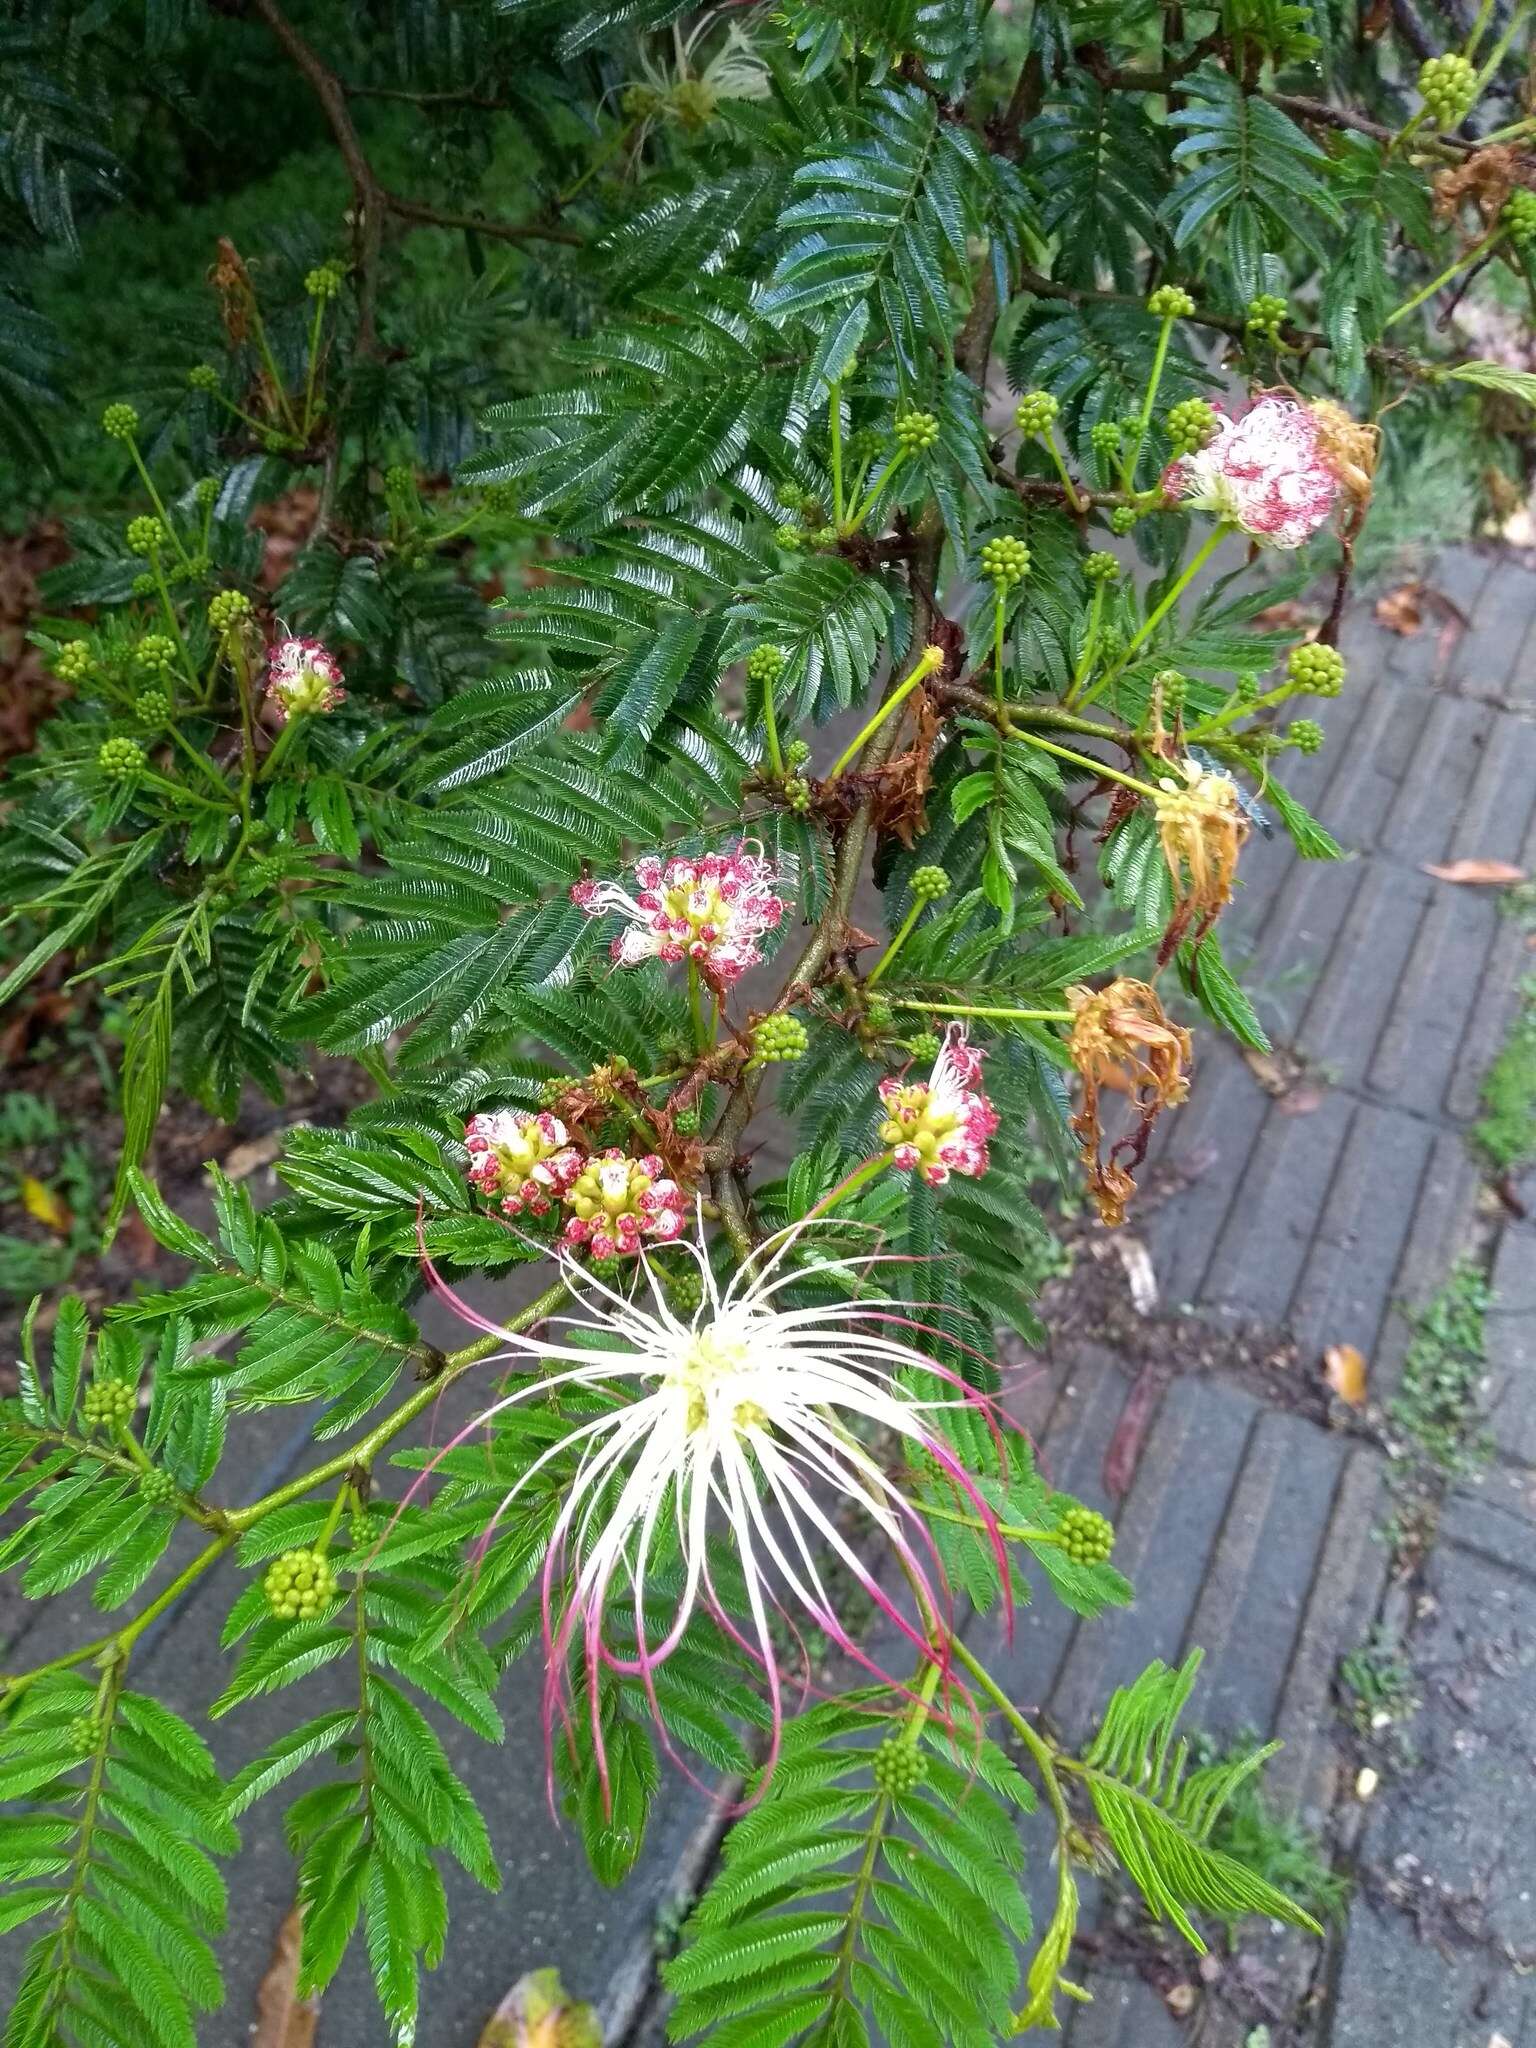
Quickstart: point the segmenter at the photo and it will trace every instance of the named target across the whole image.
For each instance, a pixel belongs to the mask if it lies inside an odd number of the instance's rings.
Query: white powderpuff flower
[[[1206,446],[1175,461],[1163,474],[1163,496],[1207,511],[1236,526],[1262,544],[1288,550],[1300,546],[1328,521],[1341,494],[1341,478],[1328,453],[1323,426],[1310,406],[1282,396],[1265,395],[1238,414],[1221,418],[1215,436]]]
[[[617,910],[630,924],[612,944],[613,957],[624,967],[655,957],[670,963],[692,960],[715,985],[728,986],[762,958],[758,940],[781,922],[785,905],[778,891],[779,875],[754,842],[742,841],[729,853],[663,860],[652,854],[635,864],[635,894],[614,882],[582,881],[571,887],[572,899],[591,916]]]
[[[971,1045],[963,1025],[948,1028],[934,1067],[926,1083],[889,1078],[879,1084],[879,1096],[886,1113],[880,1132],[881,1142],[890,1148],[890,1165],[901,1171],[915,1171],[930,1185],[943,1185],[953,1173],[974,1178],[986,1172],[989,1163],[988,1142],[1001,1121],[980,1084],[983,1051]]]
[[[289,636],[272,644],[268,651],[266,694],[275,704],[285,724],[291,716],[328,712],[346,697],[340,665],[319,639]]]

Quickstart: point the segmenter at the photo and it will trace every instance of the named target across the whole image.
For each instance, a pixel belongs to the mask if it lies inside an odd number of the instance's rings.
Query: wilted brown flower
[[[1309,409],[1318,428],[1319,444],[1325,460],[1336,475],[1351,504],[1351,524],[1358,524],[1369,504],[1380,447],[1380,428],[1356,421],[1343,407],[1327,397],[1310,400]]]
[[[1525,182],[1528,163],[1523,150],[1512,144],[1486,146],[1469,152],[1460,162],[1436,173],[1433,179],[1435,216],[1443,221],[1455,215],[1466,200],[1473,200],[1486,226],[1494,225],[1512,191]]]
[[[1169,1020],[1155,990],[1148,983],[1121,977],[1097,992],[1082,985],[1068,988],[1065,995],[1073,1014],[1069,1051],[1082,1081],[1083,1103],[1071,1121],[1101,1220],[1111,1228],[1121,1223],[1135,1184],[1131,1169],[1140,1163],[1162,1108],[1184,1102],[1188,1091],[1187,1066],[1191,1053],[1191,1033]],[[1101,1156],[1100,1092],[1107,1088],[1123,1092],[1138,1115],[1137,1126]]]
[[[1174,910],[1160,948],[1159,965],[1166,961],[1188,935],[1197,945],[1231,898],[1239,852],[1250,831],[1233,778],[1187,758],[1172,765],[1174,772],[1159,779],[1155,810],[1163,855],[1172,882]]]

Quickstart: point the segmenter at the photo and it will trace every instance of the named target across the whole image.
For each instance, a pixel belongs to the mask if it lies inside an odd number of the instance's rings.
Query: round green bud
[[[1107,1562],[1113,1553],[1115,1538],[1114,1528],[1107,1518],[1093,1510],[1074,1506],[1062,1515],[1058,1527],[1062,1547],[1071,1561],[1078,1564],[1093,1565]]]
[[[1022,540],[1014,536],[1003,536],[987,541],[980,550],[979,560],[982,573],[996,584],[1006,587],[1022,579],[1028,572],[1031,560],[1030,550]]]
[[[812,805],[812,793],[809,784],[804,777],[788,777],[783,787],[786,802],[791,811],[800,816],[809,815]]]
[[[1113,507],[1109,517],[1109,522],[1112,532],[1120,536],[1126,535],[1134,528],[1139,516],[1136,508],[1127,505]]]
[[[888,999],[878,993],[869,999],[866,1012],[867,1023],[876,1031],[889,1032],[895,1029],[895,1013]]]
[[[942,1047],[942,1040],[936,1032],[928,1031],[915,1034],[905,1041],[906,1049],[916,1060],[925,1061],[937,1059]]]
[[[1272,341],[1278,341],[1281,329],[1288,315],[1288,303],[1282,296],[1262,292],[1248,302],[1245,319],[1245,328],[1250,333],[1262,334]]]
[[[875,1751],[871,1766],[874,1784],[877,1791],[887,1798],[898,1798],[911,1793],[927,1775],[927,1761],[919,1746],[899,1736],[888,1736]]]
[[[165,634],[152,633],[141,637],[134,650],[134,662],[137,667],[149,673],[163,675],[168,673],[175,667],[177,656],[176,644]]]
[[[205,362],[194,365],[187,373],[187,382],[190,388],[197,392],[210,395],[218,391],[220,384],[220,378],[217,369],[211,364]]]
[[[1235,680],[1233,693],[1240,704],[1252,705],[1260,695],[1260,678],[1256,671],[1243,671],[1238,674]]]
[[[62,645],[55,653],[52,659],[53,672],[60,680],[70,684],[83,683],[91,673],[94,665],[94,657],[90,643],[83,639],[76,639]]]
[[[1191,295],[1181,287],[1171,284],[1163,284],[1150,293],[1146,308],[1150,314],[1159,319],[1188,319],[1195,313],[1195,302]]]
[[[193,490],[194,501],[201,510],[210,510],[216,506],[222,486],[220,480],[214,477],[206,477],[199,480]]]
[[[1119,422],[1107,419],[1096,422],[1090,430],[1090,443],[1095,455],[1113,456],[1119,452],[1123,437],[1122,429]]]
[[[484,487],[481,495],[487,510],[496,516],[511,516],[518,512],[520,500],[514,484],[506,482],[490,483]]]
[[[1522,188],[1510,194],[1501,211],[1500,220],[1512,240],[1520,247],[1528,246],[1536,236],[1536,192]]]
[[[159,550],[166,538],[165,528],[157,516],[146,514],[137,516],[128,522],[126,530],[126,541],[131,552],[142,557],[151,557]]]
[[[795,552],[804,548],[806,536],[804,529],[797,524],[785,522],[776,528],[774,534],[775,543],[782,551]]]
[[[149,1506],[167,1506],[177,1497],[178,1487],[171,1474],[158,1466],[140,1475],[139,1490],[141,1499]]]
[[[1182,400],[1170,408],[1165,422],[1173,452],[1177,456],[1189,455],[1205,447],[1215,435],[1219,426],[1218,416],[1213,406],[1201,397]]]
[[[189,557],[184,566],[172,573],[172,581],[197,582],[206,579],[212,572],[212,562],[208,555],[200,553]]]
[[[1299,691],[1330,698],[1339,694],[1346,676],[1346,660],[1335,646],[1316,643],[1304,643],[1291,650],[1287,658],[1287,678]]]
[[[337,1594],[335,1577],[324,1553],[317,1550],[295,1548],[284,1552],[268,1566],[263,1578],[263,1588],[269,1611],[275,1618],[286,1620],[315,1618],[331,1605]]]
[[[662,104],[662,96],[649,86],[637,81],[626,87],[621,96],[620,104],[621,110],[628,120],[633,121],[647,118],[655,114]]]
[[[1015,409],[1015,425],[1021,433],[1028,436],[1041,435],[1049,430],[1059,413],[1059,401],[1048,391],[1037,389],[1023,395]]]
[[[777,681],[784,668],[787,657],[782,649],[773,644],[763,643],[754,648],[747,657],[746,670],[749,679],[759,685],[769,685]]]
[[[101,423],[102,431],[110,438],[126,441],[134,437],[139,427],[139,415],[134,407],[125,403],[114,403],[107,406],[102,414]]]
[[[133,596],[143,599],[156,597],[158,590],[155,576],[145,571],[134,578],[130,587]]]
[[[208,605],[208,618],[210,626],[218,633],[226,632],[251,616],[251,602],[243,593],[236,590],[223,590],[214,594]]]
[[[331,261],[308,270],[304,279],[304,289],[310,297],[322,300],[329,300],[337,295],[341,287],[344,274],[340,266]]]
[[[951,885],[949,876],[943,866],[927,864],[917,868],[912,874],[910,886],[912,895],[917,899],[926,902],[936,901],[949,892]]]
[[[630,1269],[627,1259],[620,1255],[594,1256],[587,1261],[590,1271],[597,1277],[610,1283],[618,1280]]]
[[[163,691],[151,689],[143,692],[136,698],[134,708],[137,719],[145,725],[155,728],[162,726],[168,719],[171,707],[169,699]]]
[[[803,739],[797,738],[788,743],[783,750],[786,763],[792,769],[799,768],[810,758],[811,748]]]
[[[1478,74],[1472,62],[1458,51],[1427,59],[1421,67],[1418,79],[1419,89],[1435,126],[1445,129],[1456,128],[1466,117],[1476,100],[1478,92]]]
[[[752,1040],[754,1057],[764,1062],[784,1062],[796,1060],[803,1056],[809,1043],[805,1025],[799,1018],[783,1013],[776,1013],[761,1020],[753,1029]]]
[[[86,1757],[94,1751],[98,1738],[98,1724],[93,1714],[86,1712],[73,1716],[67,1725],[66,1738],[69,1749],[77,1757]]]
[[[104,741],[98,750],[97,765],[101,773],[111,779],[127,781],[135,778],[144,770],[145,754],[136,742],[124,736],[114,736]]]
[[[921,411],[909,411],[899,416],[894,422],[892,433],[899,449],[908,454],[919,453],[933,446],[939,436],[939,423],[933,414]]]
[[[1317,721],[1303,718],[1293,720],[1289,726],[1287,736],[1290,743],[1300,752],[1307,755],[1317,752],[1324,744],[1325,736],[1323,728]]]
[[[702,1124],[702,1116],[697,1103],[676,1111],[673,1120],[674,1127],[681,1136],[691,1136],[697,1134]]]
[[[1180,671],[1170,668],[1158,672],[1154,678],[1154,687],[1160,692],[1164,708],[1171,713],[1180,709],[1184,703],[1188,682],[1187,677]]]
[[[120,1430],[136,1411],[137,1391],[135,1383],[115,1378],[94,1379],[83,1392],[81,1403],[82,1417],[88,1427]]]
[[[680,1270],[668,1268],[663,1271],[662,1278],[672,1308],[678,1315],[691,1316],[702,1306],[705,1296],[704,1284],[700,1272],[691,1262]]]
[[[1095,550],[1088,554],[1083,564],[1084,577],[1091,583],[1107,583],[1117,580],[1120,573],[1120,565],[1115,556],[1107,550]]]
[[[385,492],[392,496],[407,496],[415,490],[415,474],[410,466],[402,464],[393,464],[386,468],[383,480]]]
[[[268,429],[262,436],[262,449],[269,454],[281,454],[294,445],[293,437],[278,429]]]

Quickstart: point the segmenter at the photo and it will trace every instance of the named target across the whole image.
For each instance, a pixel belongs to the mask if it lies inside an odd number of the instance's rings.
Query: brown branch
[[[536,240],[583,246],[584,238],[573,230],[555,225],[539,223],[503,223],[476,215],[450,213],[386,191],[381,196],[390,213],[414,225],[429,225],[475,233],[494,239],[514,243]]]

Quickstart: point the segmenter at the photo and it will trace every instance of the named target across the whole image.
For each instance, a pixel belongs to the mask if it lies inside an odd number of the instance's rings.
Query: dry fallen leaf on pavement
[[[69,1208],[53,1190],[30,1174],[21,1179],[20,1188],[22,1203],[28,1215],[59,1235],[67,1233],[73,1220]]]
[[[1189,1983],[1180,1983],[1169,1989],[1165,1995],[1165,2003],[1172,2014],[1178,2018],[1185,2018],[1193,2011],[1198,1999],[1198,1992],[1195,1986]]]
[[[1115,1248],[1126,1274],[1133,1306],[1138,1314],[1145,1316],[1154,1312],[1158,1304],[1159,1292],[1155,1272],[1147,1245],[1137,1237],[1121,1233],[1114,1238]]]
[[[1504,886],[1523,882],[1526,878],[1525,870],[1504,861],[1488,859],[1462,858],[1447,864],[1422,863],[1422,871],[1440,880],[1457,884]]]
[[[1367,1363],[1360,1350],[1351,1344],[1339,1344],[1327,1347],[1324,1356],[1324,1377],[1331,1391],[1350,1406],[1358,1408],[1364,1404],[1367,1390]]]
[[[1374,610],[1377,621],[1390,630],[1404,636],[1410,636],[1420,631],[1424,622],[1423,613],[1426,587],[1421,581],[1409,581],[1387,593],[1377,600]]]
[[[297,1907],[289,1912],[280,1929],[270,1964],[256,1992],[257,2022],[249,2038],[252,2048],[313,2048],[319,2009],[318,1997],[298,1998],[296,1990],[301,1953],[301,1923]]]
[[[602,2048],[602,2034],[593,2008],[571,1998],[564,1988],[557,1970],[546,1968],[526,1973],[510,1989],[491,2016],[478,2040],[477,2048]]]

